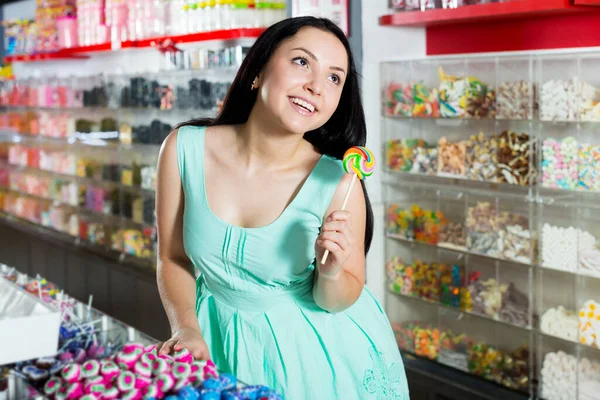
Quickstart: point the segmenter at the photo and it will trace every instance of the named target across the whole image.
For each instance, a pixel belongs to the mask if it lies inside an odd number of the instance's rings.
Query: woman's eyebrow
[[[319,61],[315,54],[303,47],[298,47],[296,48],[291,49],[294,50],[299,50],[304,52],[311,57],[314,61],[318,62]],[[336,66],[331,66],[330,69],[332,70],[336,70],[346,74],[346,72],[343,68]]]

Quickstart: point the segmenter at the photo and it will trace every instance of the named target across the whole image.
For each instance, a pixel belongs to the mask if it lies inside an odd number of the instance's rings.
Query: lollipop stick
[[[348,188],[344,199],[340,210],[344,211],[348,201],[354,185],[357,180],[358,180],[356,174],[352,174],[352,176],[350,184]],[[329,250],[326,250],[322,258],[321,263],[321,264],[325,264],[326,261],[329,254]]]

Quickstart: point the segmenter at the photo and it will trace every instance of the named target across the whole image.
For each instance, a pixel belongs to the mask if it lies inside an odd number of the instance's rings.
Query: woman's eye
[[[302,57],[298,57],[293,60],[293,62],[301,66],[306,66],[308,65],[308,61],[304,58]]]
[[[339,76],[335,75],[331,75],[330,78],[330,79],[333,83],[338,84],[341,82],[341,78],[340,80]]]

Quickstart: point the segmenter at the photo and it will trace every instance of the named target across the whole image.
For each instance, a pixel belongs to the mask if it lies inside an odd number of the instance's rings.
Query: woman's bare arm
[[[158,161],[156,208],[158,236],[157,280],[160,295],[170,323],[173,337],[162,346],[161,352],[168,353],[173,349],[177,350],[183,347],[187,348],[198,358],[205,358],[208,354],[201,354],[206,346],[202,339],[201,332],[195,310],[196,284],[191,263],[184,250],[183,233],[184,194],[179,171],[177,152],[177,131],[170,133],[161,148]],[[203,346],[194,345],[189,343],[202,341]]]

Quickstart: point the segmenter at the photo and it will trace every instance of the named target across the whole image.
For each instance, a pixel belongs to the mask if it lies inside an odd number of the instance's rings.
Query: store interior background
[[[121,261],[104,257],[47,235],[37,235],[35,230],[25,231],[13,223],[0,221],[0,262],[16,267],[31,276],[38,274],[55,283],[78,300],[85,302],[92,295],[94,307],[124,322],[157,339],[168,338],[169,330],[153,274]],[[385,166],[384,144],[390,139],[388,122],[382,117],[382,87],[384,83],[382,61],[423,59],[427,54],[426,27],[382,26],[378,17],[391,13],[386,0],[348,0],[350,9],[350,40],[361,76],[362,98],[367,121],[368,137],[367,146],[373,151],[381,169]],[[480,378],[425,360],[406,355],[405,360],[413,400],[522,399],[535,397],[533,386],[529,395],[512,391]],[[35,74],[88,76],[101,73],[158,71],[165,60],[155,49],[148,48],[97,55],[85,60],[65,60],[36,63],[14,63],[13,68],[15,76],[30,76]],[[383,171],[379,170],[366,181],[375,216],[374,240],[367,261],[367,285],[385,309],[392,303],[394,316],[415,304],[407,301],[399,305],[392,300],[387,286],[385,266],[390,256],[390,239],[386,237],[385,223],[388,203]],[[36,5],[35,0],[22,0],[1,5],[1,19],[33,18]],[[543,355],[531,356],[529,377],[539,376]],[[573,31],[573,35],[565,40],[569,43],[590,42],[580,31]],[[494,325],[496,321],[487,321],[489,330],[494,337],[504,331],[502,325]],[[536,322],[530,321],[529,343],[535,346]],[[566,284],[562,294],[576,298],[575,289]],[[531,315],[536,314],[541,307],[532,296]],[[577,356],[590,353],[573,345]],[[287,0],[287,16],[291,15],[291,0]],[[535,282],[532,273],[528,280],[531,285]],[[464,37],[465,42],[482,42]],[[586,290],[590,292],[595,287],[590,283]],[[534,48],[528,54],[541,53]],[[559,345],[556,349],[572,347]],[[599,23],[595,32],[600,35]]]
[[[30,271],[46,276],[56,276],[58,284],[66,281],[69,292],[82,297],[94,294],[94,304],[101,309],[110,310],[115,317],[138,315],[143,328],[161,338],[168,333],[165,317],[151,313],[145,316],[144,310],[156,310],[158,298],[155,282],[135,279],[139,288],[133,290],[133,278],[123,275],[119,269],[106,268],[104,260],[82,271],[75,271],[75,264],[81,264],[82,259],[65,260],[65,253],[60,253],[59,246],[40,244],[43,248],[32,248],[28,251],[14,251],[15,241],[11,241],[12,250],[3,253],[8,259],[2,261],[9,265],[30,265],[37,270]],[[350,0],[350,40],[362,77],[361,84],[368,131],[368,146],[375,154],[377,160],[383,160],[380,132],[380,117],[381,113],[379,76],[380,62],[384,59],[421,57],[425,55],[425,37],[424,28],[401,28],[379,26],[378,17],[389,10],[385,2],[369,0]],[[43,63],[43,74],[52,75],[55,70],[61,75],[87,75],[103,72],[132,71],[147,70],[149,66],[160,66],[162,61],[160,54],[151,48],[127,54],[104,55],[84,60],[68,60],[59,62]],[[385,287],[385,277],[381,266],[385,265],[383,228],[384,208],[381,192],[381,174],[374,174],[367,182],[370,197],[374,208],[376,227],[372,248],[368,257],[367,278],[369,288],[383,304]],[[32,18],[35,12],[35,0],[22,0],[2,6],[3,19]],[[15,76],[35,74],[40,67],[39,63],[15,63],[13,67]],[[16,243],[21,246],[35,246],[24,239]],[[59,264],[68,266],[64,271],[55,271]],[[288,15],[292,7],[288,0]],[[149,303],[154,307],[139,307]],[[27,260],[18,259],[27,255]],[[112,292],[107,292],[106,288],[112,288]],[[128,271],[134,275],[136,271]],[[118,287],[126,289],[122,292]]]

